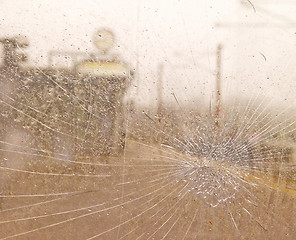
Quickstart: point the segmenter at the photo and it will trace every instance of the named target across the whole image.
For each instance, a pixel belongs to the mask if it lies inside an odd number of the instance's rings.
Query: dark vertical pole
[[[138,0],[137,11],[137,24],[136,41],[136,69],[135,76],[137,89],[136,90],[136,94],[138,97],[139,93],[139,84],[140,80],[139,73],[139,42],[140,42],[139,38],[139,34],[140,28],[139,29],[140,20],[141,2],[142,1]]]
[[[163,92],[162,94],[163,90],[163,64],[159,64],[158,69],[158,75],[157,92],[157,114],[159,118],[161,118],[162,110],[163,101],[162,98]]]
[[[219,123],[221,111],[221,54],[222,46],[220,43],[217,48],[216,54],[217,58],[217,65],[216,82],[216,98],[215,115],[215,124],[218,128],[220,123]]]

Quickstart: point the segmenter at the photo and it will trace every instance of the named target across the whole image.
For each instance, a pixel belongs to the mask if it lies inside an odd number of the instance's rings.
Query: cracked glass
[[[212,2],[203,0],[143,1],[38,1],[14,1],[2,0],[0,4],[0,101],[0,239],[242,239],[294,239],[296,232],[296,167],[296,137],[295,72],[296,4],[288,0],[228,0]]]

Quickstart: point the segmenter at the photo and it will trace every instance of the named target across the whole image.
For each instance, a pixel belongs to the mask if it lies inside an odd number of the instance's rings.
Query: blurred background
[[[80,1],[1,0],[0,5],[0,106],[0,216],[0,239],[53,239],[200,239],[273,239],[294,239],[295,234],[296,158],[296,106],[295,102],[296,84],[296,2],[289,0],[231,0],[214,2],[203,0],[146,1],[142,0]]]
[[[116,37],[116,42],[111,51],[129,63],[131,69],[137,70],[133,90],[130,97],[137,99],[137,104],[147,105],[156,104],[157,92],[157,85],[156,80],[162,74],[164,100],[175,102],[171,96],[171,92],[178,92],[179,98],[186,102],[202,98],[207,104],[214,93],[216,66],[216,53],[218,44],[222,44],[222,62],[223,80],[221,86],[224,94],[223,98],[232,97],[236,95],[248,97],[258,93],[270,97],[278,102],[289,104],[293,102],[294,79],[295,75],[294,65],[295,43],[295,18],[294,13],[295,7],[292,1],[270,1],[258,0],[254,2],[242,1],[221,1],[214,4],[203,1],[174,1],[170,3],[154,1],[130,1],[126,2],[118,1],[99,2],[87,1],[74,1],[71,5],[66,1],[52,2],[54,1],[42,2],[33,0],[29,2],[17,1],[1,1],[2,16],[1,21],[1,37],[12,37],[20,34],[26,36],[31,45],[25,50],[28,54],[28,66],[48,66],[54,64],[58,66],[67,66],[71,65],[71,59],[66,60],[64,56],[56,57],[49,63],[49,55],[51,51],[98,52],[92,41],[96,30],[105,27],[112,30]],[[158,72],[161,65],[163,69],[161,73]]]

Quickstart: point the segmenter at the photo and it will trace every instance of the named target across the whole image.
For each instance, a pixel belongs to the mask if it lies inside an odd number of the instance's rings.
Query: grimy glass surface
[[[291,0],[224,0],[218,1],[194,0],[74,1],[40,0],[22,1],[1,0],[0,6],[0,239],[112,239],[289,239],[295,239],[296,233],[296,42],[296,2]]]

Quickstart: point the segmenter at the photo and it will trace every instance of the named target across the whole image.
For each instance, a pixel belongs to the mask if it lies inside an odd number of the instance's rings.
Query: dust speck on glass
[[[90,1],[13,1],[1,0],[0,37],[0,239],[220,239],[296,239],[296,106],[295,102],[296,26],[296,2],[289,0],[228,0],[212,2],[203,0],[161,1]]]

